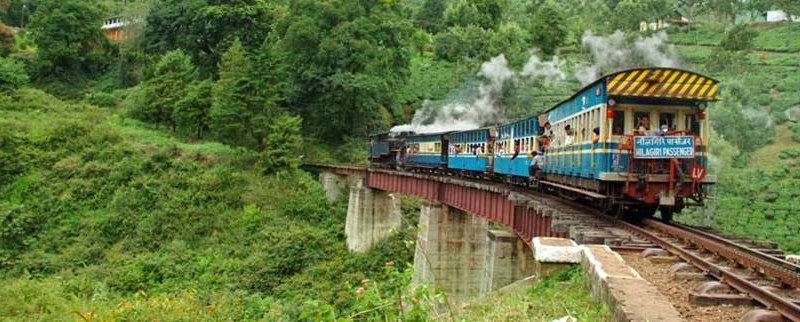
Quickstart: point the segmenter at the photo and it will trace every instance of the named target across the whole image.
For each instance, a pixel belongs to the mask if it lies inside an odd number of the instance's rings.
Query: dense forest
[[[546,109],[603,74],[622,68],[651,65],[687,68],[721,80],[721,100],[711,105],[713,167],[720,179],[710,204],[676,218],[742,235],[776,240],[784,251],[800,252],[800,204],[800,87],[800,22],[764,23],[765,12],[778,9],[800,17],[800,2],[791,0],[407,0],[237,0],[0,0],[0,298],[0,318],[15,320],[279,320],[426,319],[432,307],[413,304],[439,302],[442,295],[431,289],[409,288],[416,219],[416,200],[404,200],[404,228],[367,254],[349,254],[343,241],[346,203],[327,203],[320,186],[298,167],[305,161],[363,163],[365,135],[403,125],[420,130],[455,124],[478,126],[529,115]],[[111,17],[123,23],[123,39],[110,40],[101,27]]]

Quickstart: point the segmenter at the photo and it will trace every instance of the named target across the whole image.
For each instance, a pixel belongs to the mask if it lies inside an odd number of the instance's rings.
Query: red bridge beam
[[[345,165],[304,164],[302,168],[314,172],[331,172],[341,175],[365,177],[366,186],[370,188],[419,197],[436,202],[482,217],[507,228],[514,232],[527,243],[530,243],[533,237],[559,237],[568,238],[568,232],[555,232],[551,230],[552,218],[536,211],[533,207],[529,206],[529,197],[510,191],[504,186],[488,183],[483,183],[463,180],[445,176],[439,176],[395,171]]]
[[[366,178],[368,187],[381,190],[421,197],[433,202],[438,202],[457,209],[482,217],[507,228],[519,235],[526,243],[530,243],[533,237],[569,237],[567,232],[552,232],[551,227],[552,219],[537,212],[534,208],[528,206],[530,199],[517,193],[509,191],[504,187],[498,185],[479,183],[446,177],[370,169]]]

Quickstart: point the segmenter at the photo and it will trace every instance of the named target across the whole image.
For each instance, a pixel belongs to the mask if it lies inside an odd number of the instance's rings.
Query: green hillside
[[[787,252],[799,252],[800,125],[789,120],[788,110],[800,115],[800,23],[744,23],[735,17],[757,17],[770,8],[800,15],[796,1],[774,0],[738,2],[722,7],[707,1],[636,0],[326,1],[103,0],[0,0],[0,298],[0,320],[20,321],[373,320],[423,320],[438,316],[443,294],[410,285],[418,201],[404,199],[404,228],[367,254],[348,253],[343,237],[346,202],[328,203],[314,178],[298,168],[305,161],[363,164],[365,135],[410,122],[463,117],[464,111],[484,110],[471,121],[487,124],[532,115],[568,97],[590,78],[625,67],[662,64],[694,70],[720,80],[721,100],[711,106],[713,171],[720,177],[708,206],[676,216],[680,221],[711,226],[735,234],[774,240]],[[591,320],[605,312],[582,294],[586,281],[570,270],[529,289],[444,314],[456,318],[474,313],[485,319],[554,319],[567,313]],[[678,12],[695,22],[687,26],[672,25],[661,32],[639,31],[640,21],[673,20]],[[99,27],[110,16],[123,20],[125,41],[110,41]],[[549,295],[531,299],[532,292]]]
[[[345,205],[328,203],[315,180],[301,171],[284,171],[267,177],[255,168],[257,154],[217,143],[187,143],[109,110],[84,104],[64,102],[40,91],[27,89],[4,97],[0,120],[0,161],[4,170],[0,184],[0,290],[2,319],[33,321],[74,321],[80,317],[75,312],[93,312],[104,320],[218,320],[296,319],[304,314],[328,314],[347,317],[369,304],[356,298],[355,284],[364,277],[387,282],[379,291],[396,292],[405,278],[395,270],[383,268],[386,261],[393,261],[402,268],[408,265],[414,251],[398,241],[409,239],[405,230],[366,255],[348,253],[343,237]]]

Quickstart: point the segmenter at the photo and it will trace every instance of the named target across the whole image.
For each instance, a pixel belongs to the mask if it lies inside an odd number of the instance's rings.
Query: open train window
[[[645,112],[640,111],[634,112],[633,127],[634,133],[640,134],[644,134],[647,132],[651,131],[651,127],[650,112]]]
[[[625,111],[621,110],[614,110],[612,126],[612,135],[622,135],[624,134],[625,124]]]
[[[675,122],[675,113],[660,113],[659,116],[659,128],[660,128],[664,125],[666,125],[668,130],[674,130],[677,128]]]
[[[696,114],[686,114],[685,121],[685,129],[689,131],[690,131],[690,133],[695,135],[699,135],[700,129],[700,124],[699,119],[698,119]]]

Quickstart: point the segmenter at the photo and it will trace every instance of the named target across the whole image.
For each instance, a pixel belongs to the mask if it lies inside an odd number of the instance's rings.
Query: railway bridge
[[[533,237],[569,237],[571,210],[560,208],[554,203],[547,202],[553,197],[530,194],[505,185],[440,176],[361,167],[308,164],[303,168],[318,174],[329,200],[334,201],[343,196],[344,189],[349,187],[349,199],[345,231],[348,247],[351,251],[364,252],[401,225],[401,216],[397,194],[409,195],[423,198],[427,201],[421,206],[414,262],[415,280],[439,286],[454,300],[464,300],[485,294],[533,274],[535,269],[530,244]],[[509,231],[491,230],[490,222],[504,227]]]

